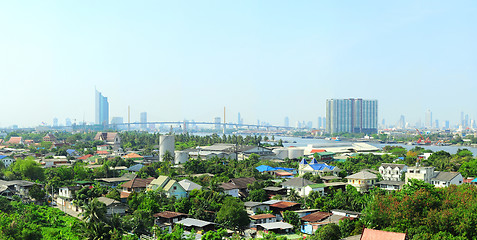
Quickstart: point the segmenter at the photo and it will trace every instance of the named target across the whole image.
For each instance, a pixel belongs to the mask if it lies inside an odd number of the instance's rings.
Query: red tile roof
[[[88,155],[85,155],[81,157],[80,157],[77,159],[84,160],[85,160],[91,157],[92,157],[94,156],[90,154],[86,154]]]
[[[284,172],[280,171],[275,171],[275,174],[278,176],[292,176],[293,174],[289,172],[283,171]]]
[[[361,240],[405,240],[406,238],[406,234],[404,233],[389,232],[365,228],[362,233]]]
[[[126,155],[122,158],[142,158],[144,157],[140,155],[135,153],[130,153]]]
[[[310,214],[303,217],[301,219],[306,222],[319,222],[327,218],[332,215],[332,213],[324,212],[317,212]]]
[[[188,216],[188,214],[181,213],[177,212],[168,211],[164,211],[164,212],[157,213],[153,215],[153,217],[170,218],[174,218],[180,216]]]
[[[466,183],[470,183],[475,179],[473,178],[466,178],[468,179],[464,179],[463,182]]]
[[[326,150],[322,149],[313,149],[312,148],[311,153],[326,152]]]
[[[14,144],[20,144],[22,141],[22,137],[11,137],[7,143]]]
[[[128,198],[130,194],[129,192],[121,192],[120,194],[120,198]]]
[[[272,214],[260,214],[256,215],[250,216],[250,218],[255,220],[260,219],[272,218],[276,218],[276,216]]]
[[[147,179],[135,178],[129,181],[122,184],[121,186],[127,188],[146,188],[155,178],[150,177],[150,178]]]
[[[295,203],[291,202],[282,201],[271,205],[270,206],[270,207],[283,208],[287,208],[292,207],[298,205],[299,205],[299,203]]]
[[[102,155],[106,155],[110,153],[107,151],[96,151],[96,153]]]

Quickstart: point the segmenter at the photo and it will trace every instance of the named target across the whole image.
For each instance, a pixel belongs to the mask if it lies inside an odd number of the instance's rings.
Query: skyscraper
[[[285,117],[284,120],[284,125],[285,127],[289,127],[289,117]]]
[[[405,116],[403,115],[401,115],[400,118],[398,125],[399,128],[404,129],[405,129],[406,125]]]
[[[321,129],[322,127],[322,118],[320,117],[318,117],[318,122],[317,129]]]
[[[328,99],[326,102],[326,129],[330,134],[343,132],[354,133],[363,133],[370,134],[377,133],[378,127],[378,104],[377,100],[372,100],[354,99]]]
[[[109,105],[107,97],[104,97],[99,91],[95,90],[95,124],[98,124],[105,125],[109,124]]]
[[[141,111],[140,116],[141,129],[147,129],[147,112],[142,112]]]
[[[58,118],[54,117],[56,118],[53,118],[53,127],[58,127]]]
[[[434,127],[433,126],[432,116],[432,112],[428,109],[426,113],[425,120],[425,127],[430,128]]]
[[[68,127],[72,125],[71,120],[70,118],[66,118],[65,123],[66,126]]]

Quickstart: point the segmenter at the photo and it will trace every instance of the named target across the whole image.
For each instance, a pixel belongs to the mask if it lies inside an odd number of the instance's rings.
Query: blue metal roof
[[[470,182],[477,182],[477,178],[475,178],[475,179]]]
[[[293,168],[288,168],[280,167],[276,167],[278,168],[274,168],[278,170],[291,171],[296,170]]]
[[[311,164],[318,164],[317,160],[316,160],[314,157],[310,163]]]
[[[305,158],[304,157],[300,163],[301,164],[307,165],[308,164]]]
[[[74,149],[67,149],[66,152],[70,155],[75,152],[77,151]]]
[[[2,159],[8,156],[4,155],[0,155],[0,159]]]
[[[278,169],[265,165],[262,165],[255,168],[260,172],[270,171],[274,171]]]
[[[333,170],[335,167],[336,166],[332,166],[325,164],[310,164],[309,166],[313,168],[315,170],[316,170],[320,171],[325,169],[326,168],[331,169],[329,170]]]

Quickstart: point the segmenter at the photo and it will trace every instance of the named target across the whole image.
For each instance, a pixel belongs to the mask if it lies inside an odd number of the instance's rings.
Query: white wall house
[[[384,180],[389,181],[401,181],[401,178],[405,172],[406,172],[408,167],[406,165],[402,164],[383,163],[379,168],[379,172]]]
[[[459,185],[463,184],[463,179],[462,175],[458,172],[438,172],[438,173],[433,179],[432,177],[431,184],[432,184],[437,187],[446,187],[452,185]]]

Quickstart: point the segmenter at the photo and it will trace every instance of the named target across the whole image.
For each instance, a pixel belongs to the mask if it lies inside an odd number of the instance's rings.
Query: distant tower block
[[[175,137],[172,135],[161,135],[160,138],[160,147],[159,152],[160,150],[160,156],[159,154],[160,161],[163,161],[163,157],[167,151],[168,152],[169,152],[172,157],[174,157],[175,145]]]

